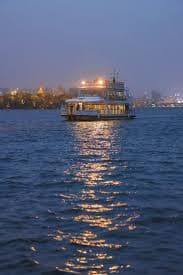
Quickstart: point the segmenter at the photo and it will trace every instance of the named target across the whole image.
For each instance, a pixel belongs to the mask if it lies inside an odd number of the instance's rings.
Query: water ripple
[[[183,113],[182,109],[169,110],[139,110],[138,119],[131,121],[85,122],[70,123],[61,121],[58,113],[54,111],[1,111],[0,130],[1,143],[0,166],[1,177],[0,182],[1,186],[0,203],[1,210],[0,233],[0,274],[124,274],[179,274],[183,274],[182,255],[183,244],[182,235],[183,222],[182,193],[183,161],[182,124]]]

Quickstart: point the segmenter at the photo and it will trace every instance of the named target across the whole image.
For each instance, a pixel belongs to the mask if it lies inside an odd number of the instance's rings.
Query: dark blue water
[[[0,274],[117,274],[183,274],[183,109],[150,109],[138,111],[137,119],[125,121],[97,122],[78,122],[72,123],[62,121],[58,111],[0,111]]]

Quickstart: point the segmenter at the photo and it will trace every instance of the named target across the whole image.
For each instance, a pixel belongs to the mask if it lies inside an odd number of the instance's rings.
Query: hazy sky
[[[120,70],[120,75],[137,94],[153,89],[168,90],[177,88],[183,91],[183,0],[0,0],[0,87],[35,87],[40,85],[49,86],[55,86],[61,84],[65,86],[71,86],[79,79],[93,77],[97,75],[108,76],[115,68]]]

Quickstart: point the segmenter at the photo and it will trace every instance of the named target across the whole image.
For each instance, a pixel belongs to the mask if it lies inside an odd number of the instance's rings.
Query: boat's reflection
[[[57,268],[59,271],[80,274],[103,274],[120,273],[124,269],[130,268],[130,263],[124,263],[122,257],[124,249],[128,247],[128,243],[120,234],[124,231],[128,232],[136,229],[134,222],[137,216],[134,210],[130,207],[127,196],[127,192],[124,189],[125,183],[121,180],[120,173],[122,173],[121,164],[115,161],[115,156],[121,149],[118,134],[115,127],[115,122],[82,123],[73,124],[77,140],[76,144],[78,151],[78,162],[73,165],[66,173],[71,175],[75,184],[79,184],[81,188],[78,192],[74,193],[70,190],[70,194],[60,194],[60,196],[66,204],[71,205],[75,213],[72,217],[73,225],[75,229],[74,233],[58,231],[54,239],[58,241],[67,240],[74,249],[74,252],[63,266]],[[129,169],[126,162],[124,162],[125,169]]]

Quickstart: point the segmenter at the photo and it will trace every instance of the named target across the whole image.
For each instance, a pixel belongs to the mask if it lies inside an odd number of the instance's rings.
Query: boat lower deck
[[[86,115],[76,115],[72,114],[74,115],[61,115],[66,119],[70,121],[93,121],[110,120],[119,120],[128,119],[132,119],[136,117],[134,114],[118,115],[113,115],[109,116],[101,115],[96,116]]]

